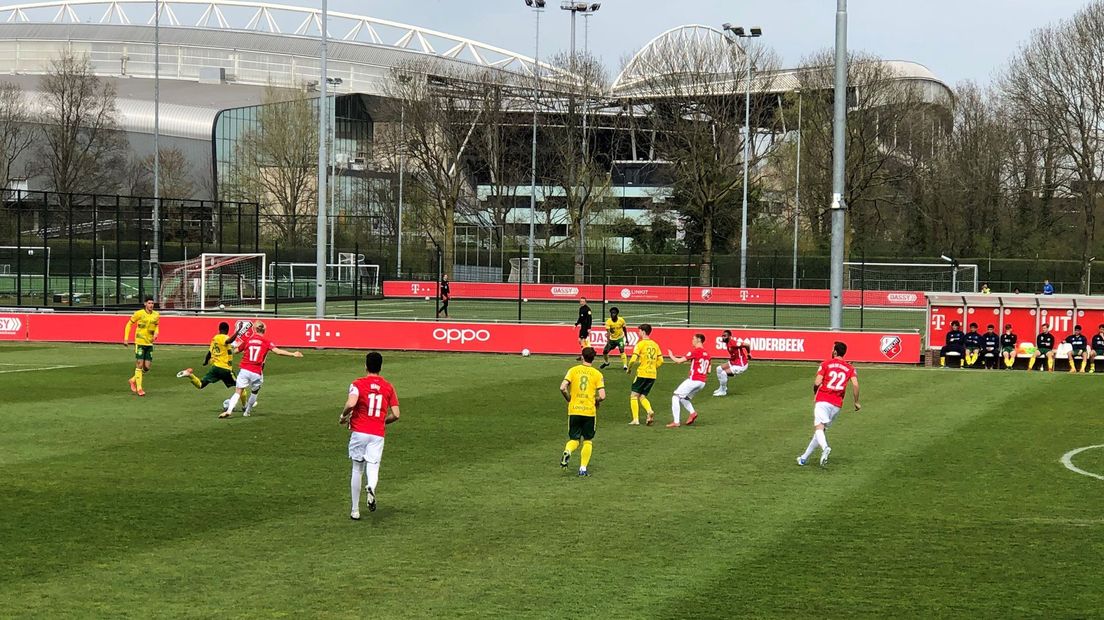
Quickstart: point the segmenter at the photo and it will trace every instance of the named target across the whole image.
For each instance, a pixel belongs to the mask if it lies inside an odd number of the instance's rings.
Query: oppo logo
[[[573,297],[579,295],[579,289],[576,287],[551,287],[551,294],[555,296],[566,296]]]
[[[433,339],[449,343],[458,342],[462,343],[475,342],[488,342],[491,336],[489,331],[484,329],[476,330],[471,329],[443,328],[438,328],[433,331]]]
[[[894,303],[913,303],[917,301],[917,295],[910,293],[890,293],[887,297],[889,302]]]
[[[0,317],[0,334],[16,334],[20,329],[22,324],[20,319],[15,317]]]

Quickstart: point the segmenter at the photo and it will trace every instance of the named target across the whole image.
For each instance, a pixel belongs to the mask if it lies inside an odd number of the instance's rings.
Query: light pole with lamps
[[[316,188],[317,193],[316,268],[316,295],[315,312],[318,319],[325,315],[326,301],[326,262],[327,228],[326,189],[328,159],[327,150],[327,122],[326,103],[328,87],[327,73],[328,5],[327,0],[321,1],[320,37],[320,71],[318,108],[319,130],[319,146]]]
[[[747,78],[745,92],[745,122],[744,129],[742,209],[740,275],[740,288],[746,288],[747,284],[748,210],[748,189],[750,146],[750,99],[752,60],[745,45],[742,49],[744,53],[744,59],[747,66]],[[743,28],[727,23],[723,25],[723,29],[738,38],[747,39],[762,37],[762,28],[752,27],[747,31]]]
[[[1091,276],[1092,266],[1096,259],[1096,257],[1094,256],[1088,259],[1086,279],[1086,295],[1091,295]]]
[[[329,172],[328,182],[329,186],[329,262],[334,265],[336,261],[335,253],[336,251],[335,240],[337,210],[336,205],[336,181],[337,177],[336,146],[336,107],[337,87],[343,83],[343,79],[339,77],[326,77],[327,93],[333,88],[333,101],[327,112],[330,116],[330,132],[328,137],[330,149]]]
[[[528,253],[528,263],[525,270],[519,269],[519,278],[524,280],[527,273],[529,282],[533,283],[534,246],[535,238],[536,182],[537,151],[538,95],[540,88],[539,44],[540,40],[540,16],[546,5],[546,0],[525,0],[526,5],[534,10],[535,22],[535,40],[533,70],[534,79],[531,147],[531,190],[529,220]]]
[[[956,259],[943,254],[939,257],[952,265],[952,293],[957,293],[957,273],[959,265],[959,261]]]
[[[798,88],[798,118],[796,163],[795,184],[794,223],[792,288],[797,289],[798,271],[798,247],[800,204],[801,160],[802,136],[802,91]]]
[[[601,3],[576,2],[569,0],[562,0],[560,9],[571,12],[571,37],[570,50],[571,68],[573,72],[577,70],[576,65],[576,15],[581,12],[585,15],[599,11]],[[585,238],[586,212],[585,203],[580,206],[579,228],[577,250],[581,261],[585,262]],[[582,156],[586,156],[587,149],[586,142],[586,116],[584,111],[583,123]],[[575,114],[574,96],[571,96],[569,114]]]
[[[847,21],[846,0],[837,0],[836,25],[833,135],[833,170],[832,199],[830,204],[832,225],[830,271],[830,328],[834,331],[842,330],[843,308],[843,274],[845,247],[846,205],[844,200],[845,182],[846,134],[847,110]]]

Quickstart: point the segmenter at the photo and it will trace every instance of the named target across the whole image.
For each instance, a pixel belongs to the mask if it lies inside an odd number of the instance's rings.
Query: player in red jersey
[[[750,351],[750,344],[741,339],[733,339],[731,330],[723,330],[721,340],[726,346],[729,359],[716,368],[716,372],[720,385],[718,389],[713,392],[713,396],[727,396],[727,386],[729,377],[741,374],[747,370],[751,358]]]
[[[350,519],[359,520],[360,489],[363,474],[368,474],[365,488],[368,510],[373,513],[376,509],[376,491],[383,448],[386,426],[400,419],[399,400],[392,385],[379,374],[382,368],[383,358],[379,352],[369,352],[365,359],[366,376],[355,380],[350,386],[347,400],[339,420],[340,424],[349,428],[351,432],[348,451],[352,464],[351,489],[352,505]]]
[[[675,391],[672,397],[672,411],[673,421],[666,426],[670,428],[679,428],[680,422],[681,406],[690,412],[685,424],[692,425],[697,418],[697,413],[691,401],[692,397],[705,388],[711,364],[709,352],[704,349],[705,335],[700,333],[694,335],[692,342],[694,348],[683,357],[676,356],[668,349],[668,356],[673,362],[679,364],[689,361],[691,366],[688,379],[684,380]]]
[[[847,347],[845,343],[836,341],[833,347],[832,358],[822,363],[819,368],[814,383],[814,434],[805,452],[796,458],[799,466],[804,466],[818,445],[822,450],[820,460],[821,467],[826,465],[831,451],[826,439],[825,431],[832,423],[842,408],[848,382],[853,386],[853,396],[854,408],[857,413],[861,408],[859,401],[859,384],[854,367],[843,359],[846,353]]]
[[[235,348],[243,353],[240,363],[235,386],[235,393],[231,396],[229,404],[225,411],[217,417],[221,418],[229,418],[247,388],[251,392],[246,404],[243,416],[249,417],[263,383],[263,369],[267,355],[270,351],[278,355],[299,358],[303,357],[302,353],[298,351],[292,352],[283,350],[273,344],[265,335],[266,327],[263,322],[257,322],[253,327],[253,334],[248,337],[242,337]]]

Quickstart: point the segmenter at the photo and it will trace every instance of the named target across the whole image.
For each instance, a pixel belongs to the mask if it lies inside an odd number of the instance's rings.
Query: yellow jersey
[[[641,378],[656,379],[658,369],[663,363],[663,356],[659,345],[654,341],[650,339],[646,339],[640,341],[634,348],[630,364],[639,360],[639,366],[637,370],[637,377]]]
[[[569,390],[570,400],[568,404],[568,415],[574,415],[595,417],[597,409],[595,402],[599,390],[604,388],[604,376],[598,369],[581,364],[570,368],[564,379],[569,383]]]
[[[209,346],[210,360],[213,366],[228,370],[232,370],[232,357],[233,353],[230,346],[228,335],[220,333],[214,336],[211,341]]]
[[[626,322],[624,318],[619,316],[616,322],[610,319],[605,319],[605,325],[611,340],[620,340],[624,338],[625,332]]]
[[[152,346],[154,337],[158,334],[160,314],[158,311],[147,312],[144,308],[134,312],[127,323],[124,334],[124,339],[128,339],[131,330],[131,326],[135,325],[135,345],[140,346]]]

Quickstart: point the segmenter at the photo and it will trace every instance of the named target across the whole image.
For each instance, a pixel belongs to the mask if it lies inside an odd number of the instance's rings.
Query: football
[[[229,406],[230,404],[230,399],[225,399],[223,402],[222,407],[224,412]]]
[[[428,296],[426,296],[425,299],[425,301],[428,301],[432,298]]]
[[[526,357],[530,356],[530,349],[526,348],[521,351],[521,356]]]
[[[225,305],[223,304],[219,304],[218,309],[221,310],[225,310]]]

